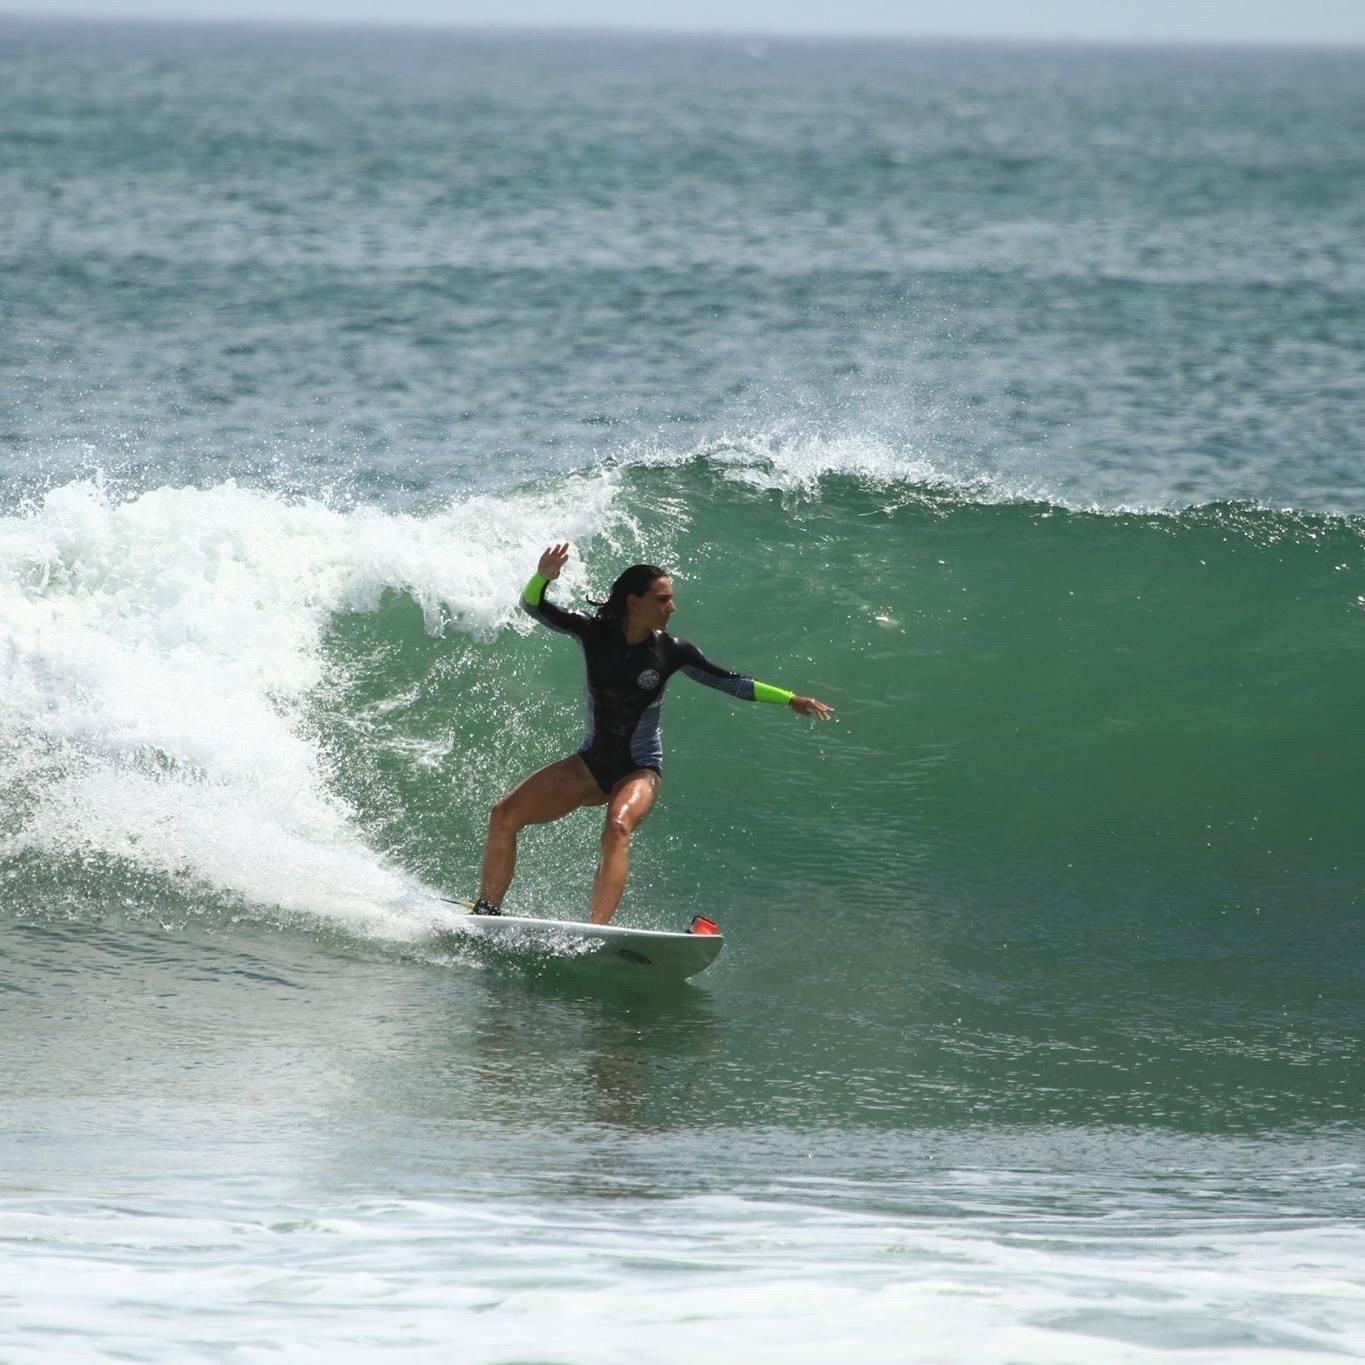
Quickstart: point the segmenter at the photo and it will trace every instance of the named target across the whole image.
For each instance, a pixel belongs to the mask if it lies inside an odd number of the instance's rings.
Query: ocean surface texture
[[[3,1361],[454,1361],[493,1364],[1254,1365],[1365,1358],[1365,477],[1365,55],[62,24],[0,20],[0,1355]],[[559,601],[582,605],[637,559],[675,571],[678,631],[719,662],[835,705],[828,726],[674,680],[665,715],[665,793],[638,838],[621,923],[680,930],[699,909],[722,923],[727,950],[696,983],[663,989],[547,953],[493,961],[432,909],[475,888],[487,806],[526,772],[577,748],[583,717],[578,651],[514,609],[542,546],[574,542]],[[580,918],[596,858],[599,811],[526,832],[509,910]]]

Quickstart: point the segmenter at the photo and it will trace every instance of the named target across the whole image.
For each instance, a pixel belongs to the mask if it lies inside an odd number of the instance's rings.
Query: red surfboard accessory
[[[721,931],[717,923],[706,916],[698,914],[691,921],[688,932],[693,934],[710,935],[719,935]]]

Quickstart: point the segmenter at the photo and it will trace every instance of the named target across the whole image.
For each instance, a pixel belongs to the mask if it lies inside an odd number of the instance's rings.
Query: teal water
[[[1166,52],[0,23],[1,770],[0,1353],[6,1360],[344,1358],[512,1360],[1279,1361],[1364,1354],[1360,670],[1365,599],[1362,61],[1359,54]],[[571,645],[517,616],[514,598],[546,542],[575,543],[560,597],[581,603],[636,559],[675,571],[681,632],[719,661],[832,703],[828,727],[676,682],[665,713],[666,790],[638,841],[622,921],[668,929],[704,906],[727,930],[723,958],[693,985],[657,991],[546,961],[489,962],[412,911],[426,891],[469,892],[489,802],[581,737],[580,665]],[[595,814],[525,836],[516,908],[581,916],[595,857]]]

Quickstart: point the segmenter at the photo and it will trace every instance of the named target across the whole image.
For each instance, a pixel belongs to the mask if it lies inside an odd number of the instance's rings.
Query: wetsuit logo
[[[637,679],[637,684],[641,689],[650,690],[657,688],[660,682],[660,675],[657,670],[650,668],[641,672]]]

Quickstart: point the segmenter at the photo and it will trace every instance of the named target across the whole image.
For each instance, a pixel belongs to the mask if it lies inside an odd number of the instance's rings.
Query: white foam
[[[1066,501],[1036,486],[964,465],[961,461],[947,462],[876,433],[853,429],[835,433],[809,432],[750,432],[716,437],[690,447],[640,446],[630,452],[626,461],[632,465],[674,467],[697,463],[710,464],[731,482],[805,498],[818,498],[823,480],[846,477],[888,493],[896,505],[906,501],[926,501],[944,495],[981,504],[1049,502],[1064,509],[1099,510]]]
[[[720,436],[683,449],[656,446],[636,448],[629,457],[630,464],[674,466],[700,461],[712,464],[729,480],[755,487],[810,494],[815,492],[821,479],[840,474],[887,486],[906,484],[935,487],[964,487],[964,481],[952,478],[925,456],[903,449],[876,435],[855,432],[838,435],[799,432],[791,434],[755,433]]]
[[[824,479],[849,478],[889,494],[894,505],[948,498],[983,505],[1044,504],[1063,510],[1105,515],[1166,514],[1186,510],[1186,503],[1103,502],[1066,496],[1046,481],[986,468],[983,463],[931,455],[872,431],[849,429],[833,433],[800,431],[739,433],[713,438],[689,447],[639,446],[630,451],[626,461],[633,465],[675,467],[699,462],[710,464],[732,482],[807,498],[818,498]]]
[[[342,921],[375,932],[404,932],[405,917],[383,907],[412,897],[412,883],[359,838],[349,808],[329,789],[320,752],[300,724],[301,705],[324,675],[323,636],[335,612],[372,609],[388,589],[405,590],[419,603],[430,631],[448,626],[484,637],[512,622],[519,588],[546,542],[568,538],[583,546],[625,518],[616,506],[617,476],[600,470],[534,493],[461,499],[426,517],[363,508],[347,511],[228,484],[206,489],[168,487],[123,499],[88,481],[56,488],[21,514],[0,519],[0,714],[7,851],[111,856],[169,875],[190,877],[253,902]]]
[[[629,1201],[361,1198],[342,1205],[243,1203],[227,1192],[215,1201],[31,1199],[0,1208],[0,1266],[17,1310],[0,1329],[6,1359],[48,1360],[55,1332],[75,1359],[113,1350],[143,1360],[177,1360],[206,1348],[263,1358],[286,1342],[288,1358],[305,1360],[448,1359],[453,1340],[464,1360],[653,1361],[671,1365],[705,1359],[820,1365],[843,1357],[897,1365],[965,1361],[1018,1365],[1129,1365],[1166,1360],[1232,1365],[1251,1359],[1284,1365],[1365,1350],[1365,1305],[1360,1280],[1361,1231],[1345,1221],[1274,1222],[1167,1215],[1148,1228],[1137,1218],[1065,1220],[1042,1208],[1020,1209],[1001,1223],[959,1211],[954,1217],[853,1212],[722,1195]]]

